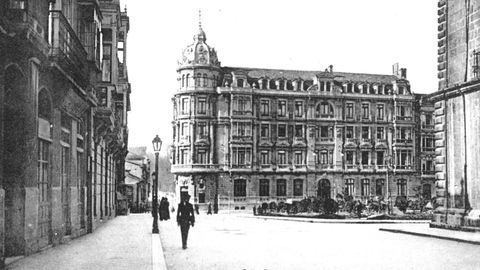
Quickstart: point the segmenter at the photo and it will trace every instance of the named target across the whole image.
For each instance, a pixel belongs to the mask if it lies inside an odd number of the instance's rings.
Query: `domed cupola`
[[[181,58],[178,62],[179,69],[186,67],[193,66],[209,66],[220,67],[220,62],[218,61],[217,54],[215,49],[206,44],[206,35],[201,26],[201,23],[199,23],[198,33],[193,36],[194,42],[183,50]]]

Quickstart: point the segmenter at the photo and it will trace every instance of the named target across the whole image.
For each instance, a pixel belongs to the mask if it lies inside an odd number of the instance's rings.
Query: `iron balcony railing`
[[[87,53],[80,40],[67,19],[62,13],[61,11],[53,10],[50,13],[50,17],[49,22],[51,31],[49,37],[49,43],[52,45],[50,54],[51,58],[66,72],[75,79],[80,86],[85,87],[88,83]]]

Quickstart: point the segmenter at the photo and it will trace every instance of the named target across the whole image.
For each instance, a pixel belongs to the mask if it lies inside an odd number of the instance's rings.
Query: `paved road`
[[[400,225],[352,224],[324,224],[244,218],[239,216],[218,215],[208,216],[202,214],[197,217],[197,223],[190,232],[188,250],[181,250],[180,231],[173,220],[160,222],[162,244],[168,269],[173,270],[196,269],[219,269],[223,270],[234,269],[262,270],[301,269],[440,269],[480,269],[480,246],[443,240],[383,232],[377,229],[392,227],[398,228]],[[404,226],[429,226],[424,224],[409,224]]]

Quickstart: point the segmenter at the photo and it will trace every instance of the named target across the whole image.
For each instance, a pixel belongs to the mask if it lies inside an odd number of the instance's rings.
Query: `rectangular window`
[[[351,139],[355,137],[354,134],[354,127],[352,126],[347,126],[346,129],[346,138],[350,138]]]
[[[197,113],[200,114],[206,114],[206,98],[199,98],[197,104]]]
[[[112,70],[111,72],[112,66],[112,46],[113,45],[104,43],[103,46],[102,73],[102,81],[107,82],[111,82],[112,76]]]
[[[180,164],[186,164],[190,163],[188,161],[188,150],[186,149],[181,149],[180,152]]]
[[[346,164],[349,165],[353,165],[354,163],[354,152],[352,151],[347,151],[346,154]]]
[[[346,106],[346,118],[353,118],[354,116],[354,103],[347,103]]]
[[[296,101],[295,104],[295,116],[298,117],[302,117],[303,115],[303,101]]]
[[[234,180],[234,197],[246,197],[246,180],[244,179],[238,179]]]
[[[397,182],[397,195],[400,196],[407,196],[407,183],[406,179],[398,179]]]
[[[285,117],[286,115],[286,101],[284,100],[279,100],[278,103],[278,116]]]
[[[260,179],[259,192],[259,196],[264,197],[270,196],[269,195],[269,180],[267,179]]]
[[[295,164],[298,165],[303,165],[303,153],[301,152],[295,152]]]
[[[197,124],[198,136],[201,138],[207,136],[207,132],[206,123],[204,122],[200,122]]]
[[[369,179],[362,179],[361,186],[361,196],[369,196],[370,194],[370,183]]]
[[[345,182],[345,195],[350,196],[354,196],[355,194],[354,179],[346,179]]]
[[[200,164],[207,164],[207,154],[206,150],[202,149],[199,149],[197,153],[197,163]]]
[[[367,103],[363,103],[362,106],[362,118],[365,119],[369,119],[370,117],[369,104]]]
[[[368,165],[369,163],[369,152],[367,151],[362,151],[361,154],[362,152],[362,157],[361,164],[364,165]]]
[[[232,164],[238,166],[245,166],[250,165],[251,161],[251,150],[250,148],[238,147],[234,147],[232,150]]]
[[[303,134],[303,125],[295,125],[295,137],[304,137]]]
[[[284,124],[279,124],[278,127],[278,134],[277,132],[278,137],[286,137],[286,125]]]
[[[329,136],[329,129],[328,131],[329,127],[327,126],[320,126],[320,138],[328,138]]]
[[[377,139],[379,140],[383,140],[385,139],[384,128],[385,127],[377,127]]]
[[[270,155],[269,151],[265,150],[263,151],[261,151],[261,165],[270,165]]]
[[[287,156],[285,151],[279,151],[278,154],[278,162],[276,162],[280,165],[286,165],[287,163]]]
[[[329,152],[325,150],[320,152],[319,163],[323,165],[328,164],[329,162],[328,153]]]
[[[234,122],[232,128],[232,135],[235,136],[245,137],[246,136],[251,136],[251,126],[249,122]]]
[[[362,127],[362,139],[370,139],[370,128],[368,127]]]
[[[377,151],[376,154],[376,164],[379,165],[384,165],[384,151]]]
[[[277,196],[280,197],[286,196],[286,180],[284,179],[277,179]]]
[[[184,136],[188,136],[189,134],[189,123],[185,122],[181,124],[181,134],[179,135]]]
[[[261,100],[261,103],[260,112],[262,116],[268,116],[270,113],[270,101],[268,100]]]
[[[376,196],[383,196],[384,181],[386,180],[383,179],[377,179],[376,182]]]
[[[261,130],[260,132],[261,138],[268,138],[269,136],[269,124],[261,124]]]
[[[377,104],[377,119],[380,120],[384,120],[384,104]]]
[[[181,113],[184,114],[189,114],[189,99],[187,98],[182,98],[181,103]]]
[[[303,196],[303,180],[301,179],[295,179],[294,182],[293,196]]]

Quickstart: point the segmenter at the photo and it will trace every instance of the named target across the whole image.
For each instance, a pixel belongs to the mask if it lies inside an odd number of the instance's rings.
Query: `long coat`
[[[181,203],[178,205],[177,212],[177,223],[179,223],[179,225],[194,225],[195,219],[193,207],[189,202],[184,203],[186,204]]]

